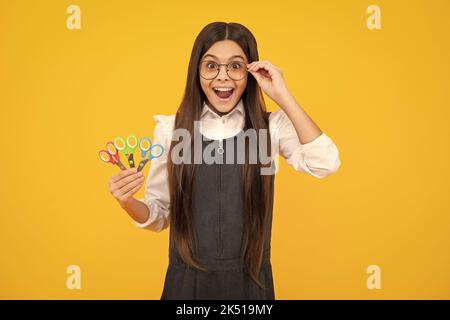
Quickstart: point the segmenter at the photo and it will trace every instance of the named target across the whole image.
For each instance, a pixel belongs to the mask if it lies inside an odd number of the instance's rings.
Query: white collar
[[[219,115],[210,108],[206,102],[204,100],[201,114],[201,118],[202,118],[208,113],[217,118],[218,117],[220,118],[221,116]],[[228,113],[223,116],[226,117],[237,111],[238,111],[243,115],[245,115],[244,105],[242,99],[240,99],[236,106]]]

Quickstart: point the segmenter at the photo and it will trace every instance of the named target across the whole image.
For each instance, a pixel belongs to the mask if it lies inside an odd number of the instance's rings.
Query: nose
[[[217,77],[218,81],[219,80],[229,79],[229,77],[227,73],[227,66],[225,65],[220,65],[219,68],[219,73]]]

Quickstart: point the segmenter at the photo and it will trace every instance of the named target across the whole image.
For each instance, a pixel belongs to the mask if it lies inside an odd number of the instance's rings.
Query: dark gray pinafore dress
[[[232,164],[226,164],[227,142],[233,138],[236,158],[236,145],[238,135],[223,140],[223,163],[206,164],[203,162],[197,165],[194,181],[194,229],[196,249],[193,256],[208,272],[189,267],[183,262],[177,250],[169,243],[169,263],[164,283],[164,288],[161,296],[161,300],[196,299],[229,299],[244,300],[248,299],[263,300],[275,300],[270,254],[270,246],[273,203],[273,191],[274,175],[272,175],[270,208],[269,213],[269,222],[266,234],[262,265],[260,272],[260,280],[266,289],[261,289],[245,271],[245,264],[240,252],[244,228],[243,199],[241,192],[240,169],[236,161]],[[204,137],[203,150],[210,143],[218,144],[219,140],[211,140]]]

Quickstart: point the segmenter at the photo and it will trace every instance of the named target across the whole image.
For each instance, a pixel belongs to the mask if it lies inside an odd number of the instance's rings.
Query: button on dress
[[[165,300],[192,299],[204,299],[271,300],[275,299],[273,279],[270,257],[270,245],[272,221],[274,182],[275,175],[271,175],[270,201],[268,226],[265,236],[263,259],[260,271],[259,278],[265,289],[259,287],[247,272],[241,250],[244,228],[243,195],[242,196],[240,164],[236,161],[237,140],[238,135],[221,140],[223,149],[223,163],[206,164],[203,159],[202,164],[197,164],[194,177],[193,196],[193,213],[194,243],[195,249],[193,255],[194,259],[209,271],[203,271],[186,265],[170,240],[169,247],[169,263],[166,273],[161,299]],[[219,146],[220,140],[212,140],[203,136],[202,150],[212,142]],[[226,163],[226,154],[231,151],[234,145],[234,163]]]

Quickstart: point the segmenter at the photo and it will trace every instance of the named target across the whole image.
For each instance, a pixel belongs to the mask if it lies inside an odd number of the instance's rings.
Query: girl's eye
[[[241,68],[241,65],[238,63],[231,63],[231,69],[237,69]]]
[[[217,64],[215,63],[208,63],[207,66],[207,68],[212,69],[217,69]]]

